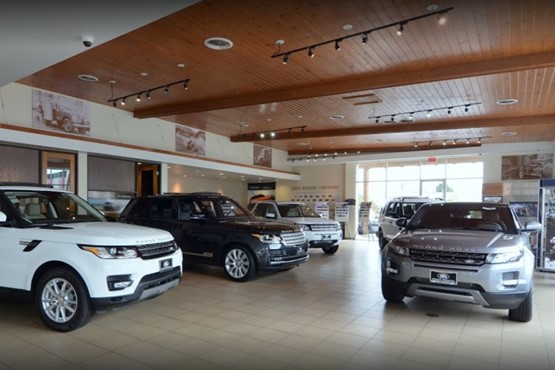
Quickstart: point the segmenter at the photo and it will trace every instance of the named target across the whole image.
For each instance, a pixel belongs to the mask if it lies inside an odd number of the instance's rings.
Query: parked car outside
[[[429,203],[421,207],[409,222],[405,217],[398,220],[397,225],[404,228],[382,251],[382,295],[389,302],[400,302],[407,296],[424,296],[443,300],[476,304],[488,308],[509,309],[509,320],[528,322],[532,316],[534,256],[530,249],[530,232],[541,231],[541,225],[534,220],[522,226],[511,208],[507,204],[454,202],[450,203]]]
[[[182,255],[170,233],[156,229],[108,222],[99,211],[82,199],[72,193],[38,185],[30,186],[2,183],[0,187],[0,238],[2,245],[0,252],[0,290],[21,293],[35,304],[44,323],[52,329],[64,332],[74,330],[86,324],[97,310],[154,297],[178,285],[182,276]]]
[[[306,204],[301,202],[279,202],[271,201],[261,201],[250,204],[251,210],[255,216],[275,220],[282,221],[298,225],[302,228],[307,238],[311,248],[320,248],[327,254],[333,254],[337,252],[340,243],[343,238],[343,232],[339,222],[321,217],[313,208]]]
[[[401,229],[395,222],[400,218],[405,218],[410,219],[415,212],[424,204],[431,202],[440,202],[440,200],[426,197],[412,196],[407,197],[396,197],[386,202],[379,215],[377,236],[380,249],[383,249],[384,247]]]
[[[230,197],[215,193],[186,193],[182,194],[166,194],[132,199],[120,215],[119,222],[136,224],[154,227],[169,231],[175,238],[187,261],[218,266],[222,266],[229,279],[239,282],[250,280],[261,270],[287,270],[309,260],[308,243],[304,234],[298,226],[285,223],[271,222],[259,219]]]

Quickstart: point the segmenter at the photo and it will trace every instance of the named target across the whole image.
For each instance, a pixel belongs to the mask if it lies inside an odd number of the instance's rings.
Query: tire
[[[383,235],[383,233],[381,229],[379,229],[378,234],[378,238],[379,248],[382,249],[386,246],[387,242],[388,242]]]
[[[525,322],[529,322],[532,318],[532,313],[533,291],[531,287],[530,292],[517,308],[513,309],[509,309],[509,319],[512,321]]]
[[[339,247],[339,245],[334,245],[332,246],[328,246],[322,247],[322,250],[327,254],[332,255],[336,253]]]
[[[79,328],[85,325],[89,321],[93,314],[93,312],[88,292],[81,278],[74,272],[67,268],[60,267],[49,270],[41,276],[36,287],[35,294],[35,303],[42,321],[51,329],[62,332],[68,332]]]
[[[74,127],[72,121],[68,117],[64,117],[62,120],[62,129],[66,132],[72,132]]]
[[[404,297],[404,294],[400,292],[394,287],[389,278],[382,276],[381,287],[382,291],[382,295],[385,300],[389,302],[395,303],[399,303],[403,301]]]
[[[233,246],[225,253],[223,265],[225,272],[229,279],[238,282],[244,282],[250,280],[255,276],[257,271],[255,262],[250,252],[245,248],[241,246]]]

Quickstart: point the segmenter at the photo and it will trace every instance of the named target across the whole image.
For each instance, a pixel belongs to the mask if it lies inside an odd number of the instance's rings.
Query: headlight
[[[508,263],[517,261],[522,258],[524,254],[524,250],[521,248],[507,252],[499,253],[493,253],[489,254],[486,258],[486,262],[491,264]]]
[[[92,246],[80,245],[80,248],[86,251],[88,251],[96,255],[97,257],[105,259],[121,259],[138,258],[138,253],[134,247],[124,247],[120,246],[116,247],[104,247]]]
[[[277,236],[279,235],[263,234],[250,234],[254,237],[260,240],[261,242],[266,243],[281,243],[282,241],[281,237]]]
[[[404,247],[391,243],[389,247],[392,251],[394,253],[398,255],[405,256],[410,256],[410,249],[406,247]]]

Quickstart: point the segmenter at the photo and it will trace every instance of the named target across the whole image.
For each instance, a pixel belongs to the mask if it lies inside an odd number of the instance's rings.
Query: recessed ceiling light
[[[208,48],[216,50],[225,50],[229,49],[233,46],[233,42],[230,40],[226,38],[220,37],[212,37],[205,40],[204,43]]]
[[[346,24],[342,26],[343,30],[351,30],[353,27],[353,25],[351,24]]]
[[[517,135],[517,133],[513,131],[509,131],[505,132],[502,132],[501,135],[507,137],[513,136]]]
[[[78,76],[79,79],[86,82],[96,82],[99,80],[96,76],[84,74],[82,74]]]
[[[431,12],[435,11],[439,9],[439,5],[435,4],[436,3],[432,3],[426,6],[426,10],[429,12]]]
[[[148,76],[148,73],[146,72],[141,72],[140,75],[144,77]]]
[[[185,64],[183,63],[178,63],[177,66],[179,68],[184,68],[185,66]]]
[[[301,119],[304,117],[302,115],[298,115],[297,118]]]
[[[344,118],[344,116],[342,115],[337,115],[339,114],[330,116],[330,119],[335,120],[339,120]]]
[[[281,46],[285,44],[285,41],[281,39],[279,39],[275,41],[275,44],[279,46]]]
[[[506,99],[502,99],[497,101],[496,104],[501,105],[510,105],[515,104],[519,101],[516,99],[512,98],[508,98]]]

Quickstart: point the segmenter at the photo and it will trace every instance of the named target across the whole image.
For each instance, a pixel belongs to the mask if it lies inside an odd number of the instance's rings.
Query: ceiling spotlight
[[[418,148],[418,144],[419,143],[415,142],[414,147],[417,148]]]
[[[141,101],[141,97],[139,93],[136,98],[136,101],[139,102]]]
[[[363,44],[367,44],[368,40],[368,33],[363,33],[362,38],[362,42]]]
[[[397,35],[401,36],[403,34],[404,30],[404,23],[402,22],[400,23],[399,24],[399,29],[397,31]]]
[[[394,122],[395,116],[396,115],[392,115],[391,118],[391,122]]]
[[[283,60],[283,64],[287,64],[288,63],[289,55],[290,54],[285,54]]]
[[[169,86],[165,86],[164,91],[166,94],[169,92]]]
[[[186,80],[183,82],[183,86],[185,90],[188,90],[189,86],[188,87],[188,82],[190,81]]]
[[[469,137],[466,141],[466,144],[470,144],[470,139]]]
[[[477,143],[480,144],[481,144],[482,140],[482,138],[478,138],[478,139]]]
[[[125,98],[123,98],[121,102],[121,105],[124,106],[126,105]]]
[[[308,50],[308,56],[311,58],[315,57],[314,56],[313,46],[312,48],[311,46]]]
[[[261,139],[265,138],[265,133],[260,133],[260,135],[259,135]]]
[[[469,110],[469,104],[466,104],[465,107],[465,112],[468,112]]]
[[[276,136],[276,133],[272,131],[270,134],[270,135],[272,138]]]
[[[379,121],[380,117],[376,117],[375,123],[379,123]]]
[[[428,110],[426,116],[428,118],[430,118],[432,114],[432,110]]]
[[[446,140],[444,140],[442,144],[444,146],[446,146],[447,142],[446,144]]]
[[[439,13],[438,16],[438,24],[440,25],[444,25],[447,21],[446,13]]]
[[[146,97],[148,101],[149,100],[151,99],[150,91],[146,93]]]
[[[340,51],[341,48],[339,43],[340,43],[341,40],[335,40],[335,49],[336,51]]]
[[[447,111],[447,114],[451,114],[451,109],[452,111],[453,107],[449,107]]]
[[[452,143],[454,145],[458,144],[457,143],[457,139],[454,139]]]

